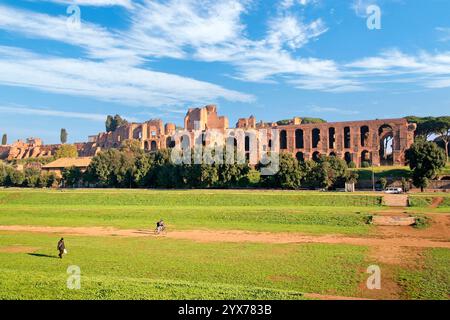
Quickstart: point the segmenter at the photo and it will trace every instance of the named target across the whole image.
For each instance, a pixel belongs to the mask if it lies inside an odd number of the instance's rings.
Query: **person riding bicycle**
[[[159,233],[165,229],[165,225],[163,219],[162,219],[156,223],[157,227],[156,230],[157,228],[157,233]]]

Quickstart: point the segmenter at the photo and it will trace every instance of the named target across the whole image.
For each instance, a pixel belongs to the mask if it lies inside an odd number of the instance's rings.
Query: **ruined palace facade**
[[[375,166],[384,165],[405,165],[405,152],[414,141],[415,124],[409,124],[405,118],[309,124],[302,124],[302,118],[294,117],[289,124],[281,125],[274,123],[257,122],[254,116],[247,118],[242,118],[237,121],[235,128],[245,130],[272,129],[278,131],[279,147],[281,152],[289,152],[299,160],[314,160],[323,155],[340,157],[349,163],[353,161],[358,168],[365,162],[371,163]],[[108,133],[102,133],[95,137],[91,137],[86,149],[87,153],[82,155],[91,155],[96,150],[118,147],[124,139],[135,139],[139,141],[143,150],[152,151],[173,147],[172,138],[177,131],[175,125],[170,123],[164,125],[161,120],[151,120],[141,124],[133,123],[120,127],[115,131]],[[194,131],[218,130],[224,133],[230,129],[227,117],[219,116],[215,105],[210,105],[205,107],[189,109],[185,117],[183,134],[188,136],[189,146],[194,147]],[[269,132],[269,148],[272,143]],[[248,152],[248,138],[245,151]],[[177,137],[174,142],[179,143]],[[207,145],[208,141],[202,143]]]
[[[280,148],[281,152],[288,152],[292,154],[299,160],[316,160],[322,155],[339,157],[348,163],[353,162],[359,167],[365,162],[371,163],[375,166],[386,165],[405,165],[405,152],[414,142],[415,124],[409,124],[405,118],[362,121],[339,122],[314,124],[299,124],[297,118],[287,125],[273,126],[279,130]]]
[[[242,118],[238,120],[234,128],[249,132],[261,129],[268,129],[268,147],[274,144],[272,140],[276,137],[280,152],[286,152],[290,153],[299,160],[316,160],[322,155],[339,157],[348,163],[353,162],[358,168],[366,162],[375,166],[384,165],[405,165],[405,152],[414,141],[415,124],[409,124],[405,118],[325,123],[303,123],[302,119],[297,116],[286,124],[280,125],[276,123],[258,122],[254,116],[248,118]],[[149,152],[173,147],[176,143],[180,143],[180,139],[186,138],[183,143],[187,142],[189,147],[193,147],[198,133],[214,130],[224,133],[226,138],[230,130],[228,118],[224,116],[219,116],[215,105],[209,105],[202,108],[193,108],[188,110],[184,120],[184,129],[179,129],[172,123],[165,124],[160,120],[152,120],[142,123],[130,123],[118,128],[113,132],[104,132],[94,136],[90,136],[88,142],[75,144],[80,156],[93,156],[102,150],[119,147],[124,140],[133,139],[139,141],[142,149]],[[19,153],[17,145],[7,153],[9,159],[14,158],[15,153],[30,155],[34,153],[23,145]],[[240,142],[239,146],[245,146],[245,154],[249,153],[251,134],[245,134],[245,142]],[[52,154],[55,146],[49,148],[40,145],[38,150],[51,150],[39,155]],[[209,145],[207,139],[199,143]],[[36,148],[31,143],[28,148]],[[278,132],[273,137],[271,132]]]

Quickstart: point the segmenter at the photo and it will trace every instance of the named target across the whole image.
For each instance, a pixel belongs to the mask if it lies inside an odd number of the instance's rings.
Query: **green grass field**
[[[368,278],[365,269],[375,262],[368,247],[355,245],[296,243],[291,244],[199,242],[161,237],[65,236],[68,253],[62,260],[56,257],[56,243],[59,239],[59,234],[0,231],[0,299],[308,299],[303,293],[312,293],[343,296],[362,296],[360,285]],[[381,206],[381,195],[305,192],[220,190],[162,191],[134,190],[38,190],[2,189],[0,193],[0,225],[12,225],[86,227],[98,226],[125,229],[151,229],[159,218],[164,218],[170,230],[223,230],[261,231],[273,233],[295,232],[315,235],[328,234],[340,234],[350,236],[370,236],[374,227],[366,223],[369,215],[386,208]],[[448,282],[442,282],[443,277],[448,277],[448,265],[450,261],[448,250],[431,252],[428,261],[431,271],[440,270],[438,274],[422,270],[399,268],[398,273],[399,281],[404,289],[404,295],[409,298],[446,298],[441,292],[448,290]],[[81,268],[81,290],[70,290],[66,287],[67,269],[72,264]],[[431,288],[438,287],[439,294],[428,292],[422,293],[422,279],[426,279]]]
[[[375,167],[351,169],[358,173],[360,180],[372,180],[372,169],[376,180],[383,178],[399,179],[403,177],[406,178],[411,178],[411,169],[407,166],[382,166],[378,167]],[[446,163],[448,164],[440,171],[440,175],[450,175],[450,163]]]

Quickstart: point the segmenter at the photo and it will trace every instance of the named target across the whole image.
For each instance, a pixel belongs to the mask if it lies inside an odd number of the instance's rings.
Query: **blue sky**
[[[298,0],[265,1],[261,0],[140,0],[136,1],[126,0],[0,0],[0,133],[7,133],[10,141],[33,136],[42,138],[47,143],[58,143],[60,127],[68,129],[70,142],[85,141],[87,136],[104,130],[104,119],[107,114],[120,114],[133,122],[158,118],[181,125],[187,108],[214,103],[219,105],[219,113],[228,116],[232,125],[240,118],[254,114],[258,120],[272,121],[299,116],[321,117],[329,121],[356,120],[397,117],[409,115],[448,115],[450,108],[450,0]],[[381,11],[381,29],[368,29],[366,8],[375,4]],[[80,24],[76,23],[77,7],[80,14]],[[75,4],[75,10],[67,10]]]

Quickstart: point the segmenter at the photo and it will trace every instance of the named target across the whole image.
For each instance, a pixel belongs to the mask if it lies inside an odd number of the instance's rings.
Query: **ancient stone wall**
[[[288,152],[300,160],[316,159],[322,155],[335,156],[354,163],[358,168],[365,162],[375,165],[403,165],[405,161],[405,152],[414,141],[415,124],[409,124],[405,118],[394,119],[308,124],[301,124],[301,118],[294,118],[286,125],[278,125],[274,123],[257,122],[253,115],[248,118],[242,118],[237,121],[236,128],[248,130],[253,129],[278,129],[278,136],[281,152]],[[120,147],[123,141],[129,139],[139,140],[142,149],[149,151],[155,151],[173,146],[172,137],[176,132],[176,126],[170,123],[164,124],[161,120],[157,119],[141,123],[132,123],[119,127],[113,132],[101,133],[96,136],[90,136],[88,142],[76,144],[79,155],[83,157],[96,155],[101,150]],[[218,116],[216,105],[209,105],[205,107],[189,109],[184,120],[186,140],[189,146],[194,146],[194,130],[218,130],[222,132],[229,128],[228,118],[224,116]],[[9,159],[19,159],[52,155],[59,145],[44,146],[39,139],[29,139],[26,143],[19,141],[12,145],[0,150],[0,154]],[[272,138],[269,131],[269,145],[273,144]],[[210,143],[206,141],[204,145]]]
[[[405,161],[405,152],[414,141],[415,126],[408,123],[405,118],[391,119],[312,124],[276,126],[279,130],[281,151],[290,152],[299,159],[314,159],[322,155],[335,156],[344,159],[348,162],[353,161],[358,167],[365,161],[375,166],[384,165],[403,165]],[[389,142],[386,149],[386,138]],[[392,140],[392,145],[389,141]]]
[[[55,152],[58,149],[59,145],[43,145],[42,140],[37,138],[30,138],[25,142],[19,140],[10,145],[6,146],[2,146],[0,149],[0,159],[9,160],[16,160],[32,158],[39,158],[52,156]]]

